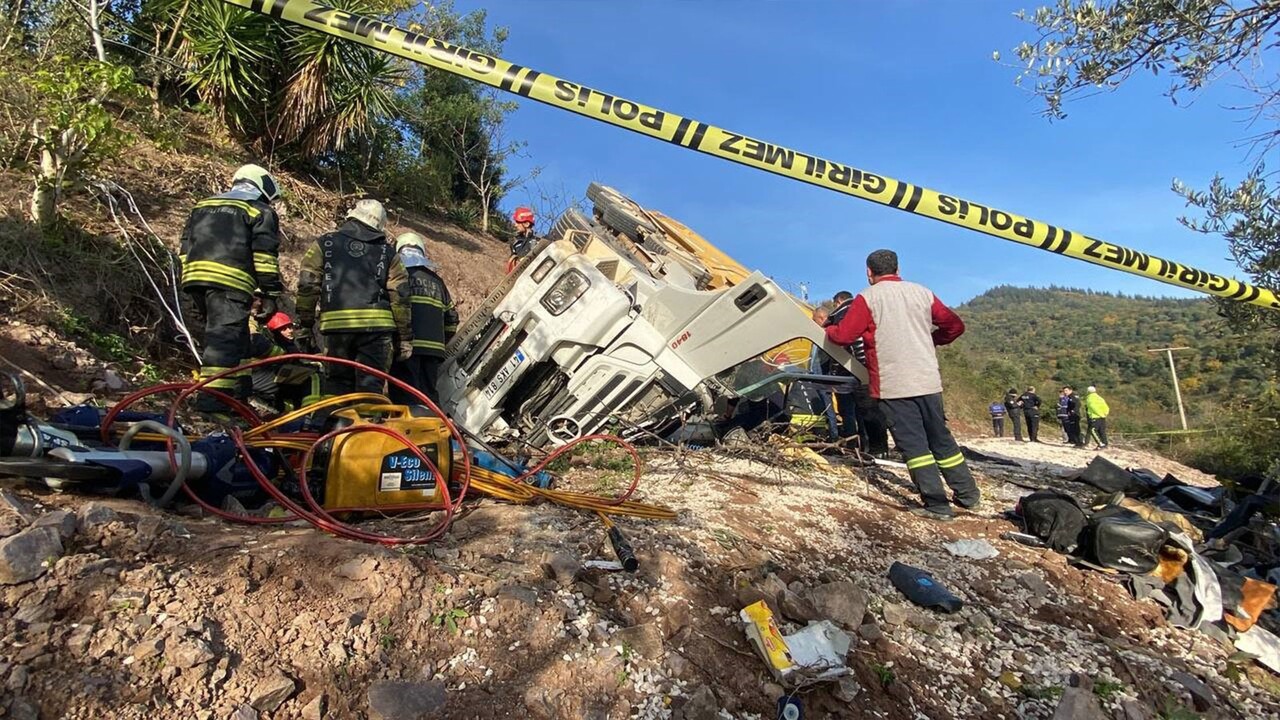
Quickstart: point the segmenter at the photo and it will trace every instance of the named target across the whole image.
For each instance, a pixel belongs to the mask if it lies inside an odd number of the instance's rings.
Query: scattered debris
[[[980,560],[984,560],[997,557],[1000,552],[985,539],[964,539],[942,544],[945,549],[954,556]]]
[[[850,670],[845,664],[845,658],[851,644],[851,638],[830,621],[812,623],[796,633],[784,636],[779,631],[771,611],[762,600],[743,609],[739,614],[747,636],[775,678],[784,684],[794,686],[825,680],[832,680],[848,674]]]
[[[889,573],[890,580],[897,589],[910,600],[919,605],[952,613],[959,611],[963,606],[963,601],[937,582],[929,572],[896,561],[890,568]]]

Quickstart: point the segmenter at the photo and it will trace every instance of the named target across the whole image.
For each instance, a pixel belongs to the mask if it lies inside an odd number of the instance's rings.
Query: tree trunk
[[[105,48],[99,24],[99,17],[101,12],[100,5],[100,0],[89,0],[88,12],[88,16],[87,20],[91,34],[96,56],[99,62],[106,63],[107,59],[105,53]]]
[[[488,233],[490,221],[487,202],[482,204],[481,211],[481,229],[482,233]]]
[[[56,205],[58,190],[57,176],[58,177],[56,156],[50,151],[46,149],[41,151],[40,171],[35,181],[31,204],[31,218],[39,227],[46,228],[51,225],[56,217]]]

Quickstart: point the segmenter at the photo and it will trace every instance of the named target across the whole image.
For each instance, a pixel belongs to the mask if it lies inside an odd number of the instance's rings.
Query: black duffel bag
[[[1159,564],[1161,547],[1168,541],[1169,531],[1162,526],[1144,519],[1133,511],[1117,506],[1109,506],[1094,513],[1089,519],[1084,545],[1084,556],[1091,562],[1103,567],[1134,574],[1145,574],[1154,570]]]
[[[1025,532],[1041,539],[1054,550],[1061,553],[1069,553],[1076,549],[1087,523],[1087,513],[1073,497],[1065,493],[1053,490],[1040,490],[1020,499],[1015,514],[1021,518]]]

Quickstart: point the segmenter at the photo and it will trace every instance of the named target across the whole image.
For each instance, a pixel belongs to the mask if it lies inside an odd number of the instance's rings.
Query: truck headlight
[[[560,315],[582,296],[590,286],[590,281],[579,271],[575,269],[570,269],[561,276],[544,296],[541,300],[543,307],[554,316]]]

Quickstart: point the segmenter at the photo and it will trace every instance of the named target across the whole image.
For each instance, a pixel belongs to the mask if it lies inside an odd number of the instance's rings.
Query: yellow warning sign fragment
[[[448,42],[399,28],[393,25],[305,0],[224,0],[228,3],[359,43],[549,105],[709,155],[996,237],[1098,265],[1221,297],[1279,310],[1280,299],[1270,290],[1097,239],[1064,228],[747,136],[636,102]]]

